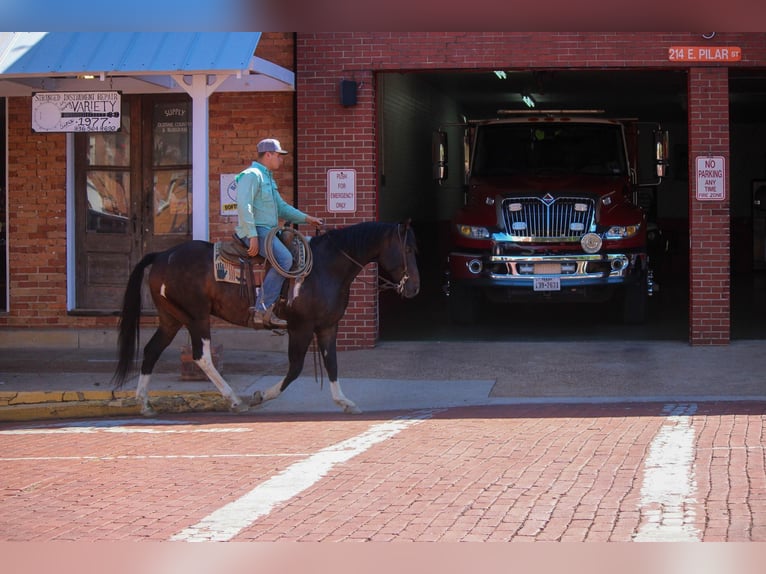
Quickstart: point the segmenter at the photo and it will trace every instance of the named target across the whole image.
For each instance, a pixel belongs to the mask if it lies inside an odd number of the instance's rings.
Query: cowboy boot
[[[253,320],[256,325],[260,324],[267,328],[287,328],[287,321],[278,317],[274,313],[274,305],[272,305],[267,309],[254,309],[253,314]]]

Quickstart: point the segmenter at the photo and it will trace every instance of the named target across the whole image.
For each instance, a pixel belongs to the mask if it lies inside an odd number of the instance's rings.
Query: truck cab
[[[637,203],[637,174],[636,141],[628,137],[627,122],[586,113],[549,112],[511,116],[474,122],[469,126],[470,158],[466,175],[466,201],[451,222],[446,290],[451,318],[460,324],[475,321],[481,300],[494,304],[530,301],[566,301],[609,302],[619,300],[623,321],[638,324],[647,318],[648,298],[656,290],[647,252],[647,215]],[[660,179],[666,163],[667,136],[657,129],[656,149],[652,150]]]

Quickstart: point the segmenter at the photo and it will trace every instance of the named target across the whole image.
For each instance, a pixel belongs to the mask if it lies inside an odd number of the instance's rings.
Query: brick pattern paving
[[[357,455],[242,530],[233,541],[629,541],[647,524],[659,503],[647,503],[642,492],[649,446],[669,419],[661,404],[624,405],[542,405],[457,408],[442,411]],[[0,541],[79,541],[166,540],[314,452],[362,433],[373,425],[391,419],[396,413],[369,414],[355,417],[341,415],[283,416],[250,414],[244,415],[183,415],[148,424],[130,424],[92,429],[11,424],[0,426]],[[763,447],[765,403],[698,404],[688,419],[695,435],[691,474],[694,491],[684,515],[694,523],[687,525],[705,541],[766,541],[766,464]]]

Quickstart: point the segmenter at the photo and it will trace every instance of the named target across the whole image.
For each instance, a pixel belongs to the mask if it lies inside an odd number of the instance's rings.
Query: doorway
[[[77,134],[75,140],[76,312],[111,313],[119,311],[130,272],[146,253],[165,250],[191,238],[192,205],[191,174],[191,100],[187,95],[164,95],[124,96],[122,107],[122,124],[119,132],[96,132]]]

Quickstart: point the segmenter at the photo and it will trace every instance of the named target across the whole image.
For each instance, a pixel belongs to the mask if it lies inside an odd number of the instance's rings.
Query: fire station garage
[[[766,143],[762,138],[766,97],[763,34],[515,34],[473,33],[451,37],[403,34],[392,48],[385,38],[331,36],[336,49],[355,54],[354,63],[322,71],[322,79],[337,77],[341,104],[333,119],[346,143],[368,104],[375,107],[375,133],[369,143],[376,151],[376,216],[383,220],[413,219],[419,239],[423,294],[410,303],[382,293],[380,300],[380,339],[486,340],[599,338],[688,340],[693,344],[723,344],[737,338],[762,338],[766,333],[763,208],[760,203],[766,171]],[[628,143],[633,184],[626,193],[643,212],[650,277],[646,307],[637,321],[626,321],[621,297],[560,299],[550,292],[524,298],[512,293],[451,301],[459,284],[448,261],[455,250],[455,228],[463,223],[488,235],[490,247],[483,256],[477,242],[462,250],[476,256],[462,266],[475,264],[477,277],[489,273],[487,260],[497,261],[497,236],[505,233],[500,215],[486,227],[468,221],[471,202],[492,202],[500,214],[517,193],[501,181],[472,180],[475,123],[499,117],[531,117],[535,114],[608,118],[635,127]],[[540,171],[534,185],[528,181],[523,195],[543,195],[545,179],[561,192],[580,189],[574,182]],[[534,250],[523,239],[512,247],[525,255],[557,254],[554,242]],[[298,41],[317,49],[329,39],[319,35]],[[299,72],[320,73],[313,65],[299,58]],[[354,82],[355,100],[344,100],[343,87]],[[662,177],[656,176],[658,146],[662,147]],[[474,187],[489,185],[492,193],[472,195]],[[468,317],[459,315],[466,305],[472,306]],[[560,290],[569,290],[562,273]],[[406,70],[393,63],[407,61]]]

